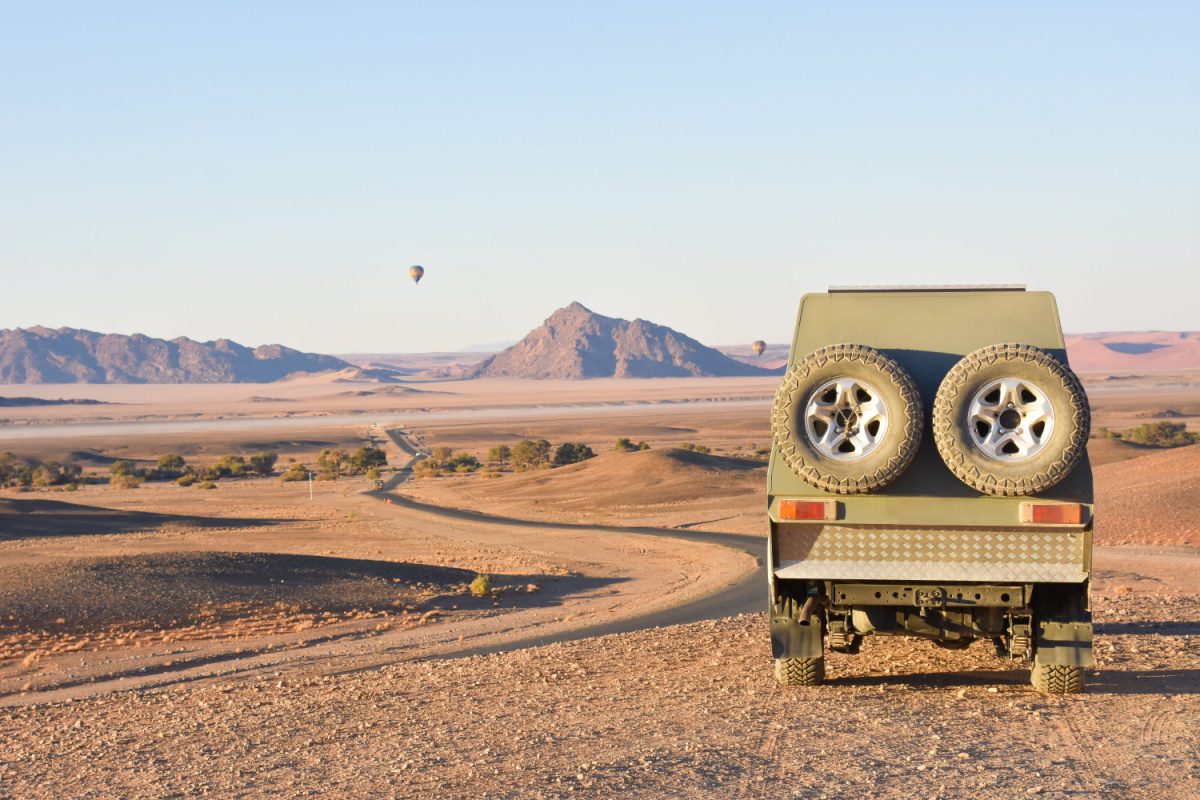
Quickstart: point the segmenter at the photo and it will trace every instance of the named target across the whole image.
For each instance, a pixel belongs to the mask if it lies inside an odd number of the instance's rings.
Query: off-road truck
[[[1093,489],[1086,448],[1090,419],[1086,395],[1068,364],[1055,301],[1050,293],[1000,287],[835,288],[801,299],[788,367],[772,406],[773,445],[768,473],[770,631],[777,678],[784,685],[813,685],[824,679],[824,649],[856,654],[864,635],[894,634],[922,637],[954,650],[988,639],[1002,657],[1033,660],[1032,683],[1043,692],[1081,692],[1085,668],[1092,665],[1089,581],[1091,568]]]

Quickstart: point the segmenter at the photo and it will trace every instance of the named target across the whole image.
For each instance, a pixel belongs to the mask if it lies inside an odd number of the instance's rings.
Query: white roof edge
[[[849,292],[960,292],[983,291],[1025,291],[1027,287],[1023,284],[980,284],[976,285],[902,285],[830,286],[827,290],[832,293]]]

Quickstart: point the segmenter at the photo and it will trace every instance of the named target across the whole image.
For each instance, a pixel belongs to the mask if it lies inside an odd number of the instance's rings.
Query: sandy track
[[[439,548],[487,562],[510,560],[519,552],[521,563],[566,565],[570,574],[537,578],[545,590],[508,599],[494,613],[446,616],[439,624],[418,628],[390,627],[374,619],[326,627],[314,632],[246,638],[233,641],[187,641],[152,652],[130,649],[73,655],[28,672],[10,669],[0,672],[0,704],[10,705],[78,699],[112,692],[255,675],[284,669],[290,674],[333,674],[369,669],[407,659],[461,656],[714,617],[761,606],[763,539],[705,532],[528,522],[433,506],[382,493],[368,493],[352,500],[387,517],[398,517],[402,526],[389,549],[400,555],[413,535],[429,538],[433,531]],[[407,453],[415,450],[398,434],[392,440]],[[371,503],[370,495],[391,504]],[[393,480],[399,483],[407,473],[400,472]]]
[[[1200,716],[1200,594],[1098,596],[1098,671],[1086,696],[1050,697],[1032,692],[1025,668],[997,659],[986,646],[953,653],[907,639],[868,639],[859,656],[830,655],[830,685],[783,690],[772,681],[764,615],[749,615],[450,661],[405,662],[361,673],[331,676],[260,675],[251,681],[193,686],[0,711],[7,742],[0,759],[0,796],[30,798],[265,796],[564,798],[786,797],[943,798],[1192,798],[1200,794],[1197,721]]]

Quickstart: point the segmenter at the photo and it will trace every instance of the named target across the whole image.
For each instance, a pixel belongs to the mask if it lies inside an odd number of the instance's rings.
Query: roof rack
[[[877,292],[953,292],[1010,291],[1025,291],[1027,287],[1023,284],[981,284],[977,285],[888,285],[866,286],[830,286],[827,292],[834,293]]]

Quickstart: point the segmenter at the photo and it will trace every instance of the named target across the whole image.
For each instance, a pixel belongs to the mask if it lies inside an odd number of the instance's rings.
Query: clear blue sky
[[[834,284],[1020,282],[1057,291],[1068,330],[1200,329],[1200,7],[1194,3],[718,3],[684,2],[30,3],[5,0],[0,18],[0,328],[36,324],[285,344],[318,351],[427,351],[520,337],[557,307],[576,299],[602,313],[660,321],[713,344],[787,340],[799,295]],[[415,262],[429,270],[418,288],[403,273]]]

